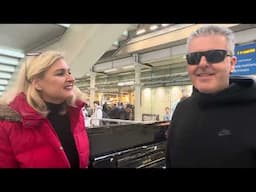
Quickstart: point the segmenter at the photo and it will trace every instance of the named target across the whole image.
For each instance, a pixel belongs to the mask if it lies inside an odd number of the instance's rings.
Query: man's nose
[[[203,67],[208,65],[208,62],[205,56],[201,56],[198,66],[199,66]]]

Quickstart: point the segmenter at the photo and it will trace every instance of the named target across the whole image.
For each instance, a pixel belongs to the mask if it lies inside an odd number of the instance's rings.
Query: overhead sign
[[[237,64],[235,65],[235,69],[232,75],[251,75],[256,74],[256,43],[254,43],[250,44],[237,46],[235,48],[235,55],[237,58]]]

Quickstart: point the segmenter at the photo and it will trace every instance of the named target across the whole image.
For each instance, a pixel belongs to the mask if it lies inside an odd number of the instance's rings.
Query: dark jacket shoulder
[[[14,110],[9,106],[8,105],[4,105],[0,104],[0,120],[14,121],[15,122],[21,121],[22,117],[21,119],[21,115]]]

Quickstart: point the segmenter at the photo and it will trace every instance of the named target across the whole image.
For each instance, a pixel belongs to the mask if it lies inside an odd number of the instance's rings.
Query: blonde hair
[[[64,55],[60,52],[54,51],[48,51],[32,56],[27,56],[21,66],[18,76],[14,85],[11,89],[4,93],[0,100],[0,104],[9,104],[19,93],[24,92],[26,96],[27,101],[31,107],[44,116],[47,116],[48,112],[49,112],[45,103],[40,94],[31,83],[33,79],[42,78],[47,70],[59,59],[64,59]],[[85,101],[85,96],[75,85],[73,89],[74,93],[73,96],[65,101],[66,106],[74,106],[78,100]]]

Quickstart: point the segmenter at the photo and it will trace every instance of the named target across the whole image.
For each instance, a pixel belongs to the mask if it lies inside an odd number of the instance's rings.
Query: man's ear
[[[42,87],[40,85],[40,79],[33,79],[32,82],[32,86],[38,91],[42,91]]]
[[[237,63],[237,59],[236,56],[232,56],[230,63],[231,63],[231,72],[234,72],[236,63]]]

